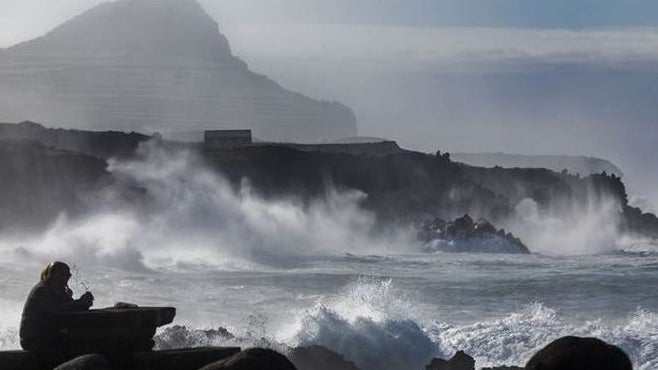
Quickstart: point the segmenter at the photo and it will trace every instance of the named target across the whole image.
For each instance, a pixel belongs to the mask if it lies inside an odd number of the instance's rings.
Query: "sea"
[[[155,343],[158,348],[213,346],[268,347],[284,352],[298,346],[321,345],[342,355],[364,370],[421,370],[435,357],[448,358],[461,349],[476,359],[476,367],[523,365],[539,348],[564,335],[594,336],[624,349],[638,370],[658,370],[658,245],[650,241],[616,239],[604,249],[571,244],[575,239],[550,238],[555,254],[545,245],[529,254],[427,252],[406,227],[385,231],[373,227],[373,217],[358,205],[365,195],[358,192],[332,192],[314,204],[302,204],[293,199],[263,199],[245,182],[237,189],[199,164],[192,152],[173,153],[151,148],[142,152],[141,159],[128,163],[110,162],[109,170],[121,181],[136,183],[149,191],[148,203],[120,202],[113,190],[98,196],[93,212],[82,217],[60,216],[46,232],[0,237],[0,350],[19,349],[18,328],[24,300],[46,262],[58,259],[71,264],[73,273],[69,284],[77,296],[88,290],[95,294],[94,308],[109,307],[120,301],[146,306],[173,306],[178,310],[174,323],[158,330]],[[599,235],[598,229],[589,227],[587,232]],[[579,238],[586,242],[600,238]]]

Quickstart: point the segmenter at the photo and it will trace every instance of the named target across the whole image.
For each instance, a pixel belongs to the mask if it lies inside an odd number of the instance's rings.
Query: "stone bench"
[[[171,323],[175,317],[176,311],[174,307],[141,307],[121,309],[110,308],[86,311],[57,313],[56,318],[56,323],[69,346],[72,354],[76,356],[89,353],[99,353],[109,357],[151,350],[154,344],[153,340],[157,327]]]

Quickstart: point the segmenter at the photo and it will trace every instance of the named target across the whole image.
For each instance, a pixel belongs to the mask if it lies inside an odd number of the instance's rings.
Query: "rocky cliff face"
[[[585,176],[605,172],[619,176],[623,176],[622,172],[616,165],[609,161],[598,158],[579,156],[549,155],[523,155],[500,153],[451,153],[451,158],[455,161],[465,163],[473,166],[484,167],[493,167],[497,166],[505,168],[543,168],[558,172],[565,170],[569,173],[574,174],[579,174]]]
[[[356,118],[350,109],[336,102],[317,101],[285,89],[266,77],[251,72],[243,61],[233,55],[226,37],[219,33],[217,25],[195,0],[121,0],[100,5],[74,18],[41,37],[0,51],[0,120],[15,121],[31,120],[52,123],[71,128],[135,130],[145,132],[174,130],[181,131],[227,128],[252,128],[255,136],[264,139],[282,141],[322,141],[356,134]]]
[[[399,222],[418,224],[436,217],[450,220],[468,213],[475,219],[485,218],[495,225],[501,225],[516,212],[516,206],[529,199],[541,210],[549,211],[551,216],[565,219],[579,217],[578,209],[598,209],[597,205],[613,202],[620,231],[658,238],[658,217],[629,206],[624,183],[615,175],[600,174],[582,177],[540,169],[513,169],[473,167],[451,161],[447,155],[431,155],[401,150],[387,155],[376,155],[339,152],[303,151],[283,145],[256,145],[231,149],[198,148],[200,156],[208,167],[219,172],[237,188],[248,178],[253,190],[267,199],[294,197],[303,201],[313,201],[333,190],[358,190],[367,195],[361,205],[374,213],[382,227]],[[72,214],[85,207],[84,197],[98,195],[104,186],[113,182],[112,176],[105,171],[106,159],[115,156],[130,156],[146,136],[132,133],[47,129],[37,124],[26,122],[16,125],[0,123],[0,231],[11,226],[42,226],[52,221],[61,212]],[[485,224],[468,224],[455,230],[468,230],[463,233],[449,231],[449,225],[435,224],[432,230],[443,228],[447,236],[465,239],[484,236],[509,236]],[[146,195],[148,189],[138,189],[128,183],[121,184],[119,193],[137,199],[126,199],[132,204]],[[163,142],[174,151],[182,145]],[[196,150],[195,145],[187,145],[185,150]]]
[[[97,189],[107,174],[105,161],[97,158],[79,153],[57,150],[47,147],[36,141],[0,141],[0,231],[7,232],[35,229],[41,229],[55,221],[58,216],[63,213],[73,216],[84,210],[85,197]]]
[[[108,159],[112,157],[124,157],[132,155],[140,143],[152,137],[132,132],[127,134],[122,132],[112,131],[89,131],[46,128],[38,123],[26,121],[18,124],[0,123],[0,143],[7,141],[34,141],[55,150],[62,151],[76,152],[102,159]]]

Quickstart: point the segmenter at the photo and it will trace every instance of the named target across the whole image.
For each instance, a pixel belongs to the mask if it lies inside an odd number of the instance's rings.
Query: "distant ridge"
[[[465,163],[473,166],[484,167],[493,167],[498,166],[506,168],[545,168],[556,172],[560,172],[565,169],[572,174],[578,174],[585,176],[604,172],[618,176],[623,178],[623,173],[616,165],[609,161],[598,158],[582,156],[550,155],[527,155],[500,153],[451,153],[451,159],[455,161]]]
[[[251,128],[257,136],[267,140],[306,141],[314,142],[356,135],[356,117],[350,109],[337,102],[318,101],[285,89],[265,76],[252,73],[244,62],[232,54],[227,38],[219,32],[217,24],[195,0],[123,0],[99,5],[64,23],[43,36],[0,51],[0,121],[32,120],[70,128],[134,130],[149,133],[155,131],[187,131],[223,128]]]

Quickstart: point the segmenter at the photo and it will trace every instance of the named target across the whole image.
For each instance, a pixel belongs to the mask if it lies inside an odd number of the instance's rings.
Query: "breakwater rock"
[[[432,221],[423,223],[419,232],[419,237],[426,242],[425,249],[429,251],[460,252],[499,253],[529,253],[529,250],[521,240],[510,233],[506,233],[504,229],[497,229],[486,220],[482,220],[475,222],[469,215],[465,215],[452,221],[446,221],[437,217]]]

